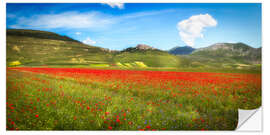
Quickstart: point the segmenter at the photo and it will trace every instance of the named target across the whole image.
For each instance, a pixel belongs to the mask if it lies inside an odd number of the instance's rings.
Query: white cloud
[[[78,35],[81,35],[81,32],[77,32],[74,34]]]
[[[112,2],[114,3],[104,3],[102,4],[107,4],[108,5],[112,8],[115,8],[124,9],[124,3],[118,3],[114,2],[116,3]]]
[[[207,14],[199,14],[201,15],[196,15],[192,16],[188,19],[181,21],[177,24],[177,29],[179,30],[179,34],[181,38],[181,40],[187,44],[189,46],[194,46],[194,42],[196,38],[203,38],[203,36],[202,31],[207,27],[213,27],[217,25],[217,22],[211,15]]]
[[[24,17],[21,17],[18,19],[16,24],[10,26],[10,27],[15,28],[45,28],[49,29],[56,28],[90,28],[103,27],[113,23],[111,19],[103,14],[96,12],[81,13],[77,12],[63,12],[65,13],[55,14],[50,14],[36,15],[28,18]]]
[[[160,11],[156,11],[140,12],[122,15],[120,16],[114,16],[98,12],[78,12],[74,11],[66,12],[55,14],[44,14],[34,15],[30,17],[20,17],[15,19],[17,19],[14,24],[8,26],[11,28],[32,29],[54,29],[58,28],[75,29],[93,29],[106,28],[112,25],[123,21],[127,21],[129,19],[135,19],[143,17],[152,16],[167,13],[173,12],[175,10],[162,10]]]
[[[85,44],[92,45],[96,44],[96,41],[93,40],[89,37],[88,37],[82,42]]]

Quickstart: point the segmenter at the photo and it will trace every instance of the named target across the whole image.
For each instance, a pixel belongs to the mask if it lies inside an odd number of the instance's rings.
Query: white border
[[[71,134],[69,135],[78,134],[83,134],[81,135],[90,134],[105,134],[122,135],[127,134],[131,135],[146,134],[159,134],[164,135],[173,134],[177,135],[184,134],[192,134],[190,135],[199,134],[220,134],[218,135],[227,134],[270,134],[270,128],[268,128],[264,125],[270,125],[269,121],[270,117],[269,107],[270,99],[266,96],[270,96],[270,89],[269,85],[266,85],[270,78],[270,64],[269,66],[270,58],[270,53],[268,53],[270,46],[270,41],[269,43],[270,36],[269,27],[270,23],[269,18],[270,11],[269,0],[216,0],[154,0],[101,0],[103,1],[97,0],[0,0],[0,52],[0,59],[1,64],[0,68],[1,70],[0,75],[0,108],[0,134],[36,134],[40,135],[49,134]],[[151,132],[129,131],[76,131],[14,131],[6,131],[6,122],[5,118],[6,114],[5,108],[6,96],[6,60],[6,49],[5,45],[6,41],[5,31],[6,27],[6,3],[101,3],[104,2],[111,2],[134,3],[262,3],[262,18],[263,22],[262,27],[263,32],[262,36],[263,52],[262,51],[263,59],[263,72],[262,76],[263,82],[262,89],[263,87],[263,104],[263,132],[250,132],[220,131],[208,131],[204,132],[196,131],[169,131]]]

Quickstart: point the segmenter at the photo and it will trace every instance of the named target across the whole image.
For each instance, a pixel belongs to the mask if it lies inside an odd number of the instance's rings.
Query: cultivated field
[[[156,71],[114,70],[91,69],[81,68],[7,68],[7,104],[7,130],[233,130],[237,127],[238,114],[237,109],[253,109],[261,106],[261,74],[231,73],[219,73]]]

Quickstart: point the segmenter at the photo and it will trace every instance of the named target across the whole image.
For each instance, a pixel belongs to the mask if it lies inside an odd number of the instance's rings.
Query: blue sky
[[[61,3],[49,4],[44,4],[40,3],[36,4],[21,4],[9,3],[7,6],[7,28],[20,29],[26,29],[43,30],[55,32],[61,35],[65,35],[88,44],[116,50],[121,50],[125,48],[135,46],[138,44],[146,44],[162,50],[167,50],[176,46],[184,46],[188,45],[196,48],[205,47],[215,43],[226,42],[233,43],[242,42],[256,48],[261,46],[261,4],[246,4],[242,3],[226,4],[218,3],[220,4],[196,3],[192,4],[186,3],[171,3],[167,4],[149,3],[111,3],[105,4],[97,3],[65,4]]]

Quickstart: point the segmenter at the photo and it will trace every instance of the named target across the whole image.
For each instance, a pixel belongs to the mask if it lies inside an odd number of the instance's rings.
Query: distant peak
[[[246,45],[246,44],[241,42],[238,42],[234,43],[216,43],[212,45],[218,45],[216,46],[221,45]]]
[[[188,46],[181,46],[184,48],[192,48],[194,47]]]
[[[192,46],[177,46],[169,50],[169,53],[177,55],[186,55],[191,53],[195,50],[197,49],[190,47]]]
[[[214,43],[216,44],[212,44],[215,45],[226,45],[226,43]]]
[[[135,48],[142,50],[150,50],[148,49],[152,50],[156,49],[148,45],[144,44],[138,44]]]

